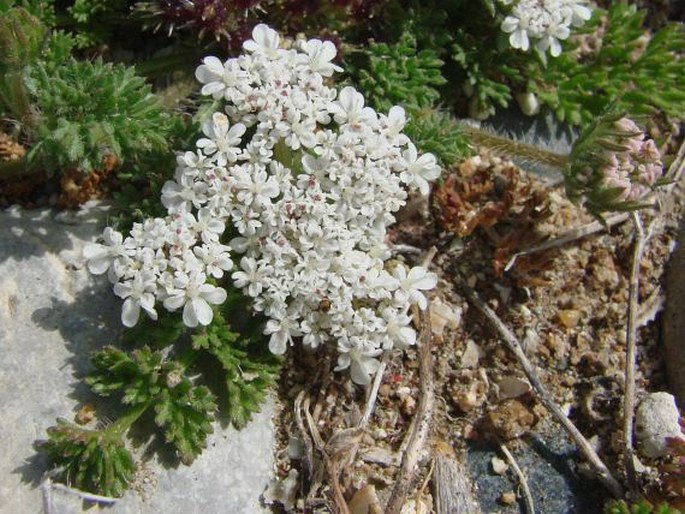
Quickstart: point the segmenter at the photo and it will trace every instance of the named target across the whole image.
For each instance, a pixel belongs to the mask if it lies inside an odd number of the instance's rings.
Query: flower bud
[[[534,93],[528,92],[523,93],[519,93],[514,96],[516,100],[523,113],[528,116],[533,116],[539,113],[540,109],[540,104],[537,97]]]
[[[632,119],[612,115],[608,115],[600,119],[583,134],[574,145],[571,154],[570,163],[565,172],[566,191],[571,199],[582,203],[594,214],[598,216],[603,212],[635,210],[645,206],[646,198],[658,184],[663,168],[659,152],[653,140],[645,138],[645,134]]]

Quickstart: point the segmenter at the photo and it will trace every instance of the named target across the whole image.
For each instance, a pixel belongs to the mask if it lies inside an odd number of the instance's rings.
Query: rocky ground
[[[420,202],[404,214],[391,236],[398,258],[412,263],[422,260],[431,247],[438,248],[431,266],[442,278],[431,300],[430,374],[432,403],[427,440],[418,450],[416,470],[407,486],[404,512],[440,512],[441,479],[435,473],[447,461],[458,468],[465,481],[462,494],[472,493],[483,513],[529,512],[515,463],[525,478],[537,513],[596,513],[611,495],[594,476],[577,447],[541,402],[517,360],[465,294],[465,289],[475,291],[519,340],[543,385],[620,481],[624,478],[622,417],[629,282],[635,236],[635,227],[629,215],[613,216],[606,228],[566,200],[561,189],[539,179],[498,156],[483,152],[459,165],[434,192],[429,206]],[[410,442],[407,436],[420,412],[426,377],[420,374],[420,348],[389,357],[368,426],[360,420],[367,397],[344,376],[329,373],[332,364],[320,355],[296,354],[285,369],[280,391],[278,474],[284,481],[272,497],[292,511],[328,512],[337,508],[331,504],[339,492],[348,499],[351,513],[366,513],[385,504],[403,473],[399,466]],[[636,385],[638,403],[648,392],[668,390],[661,335],[661,314],[665,296],[664,270],[675,244],[684,201],[681,181],[660,198],[660,210],[641,214],[649,238],[640,264]],[[668,494],[659,487],[661,461],[639,454],[640,490],[658,500]],[[517,253],[570,234],[570,240],[511,260]],[[578,228],[595,232],[579,238]]]

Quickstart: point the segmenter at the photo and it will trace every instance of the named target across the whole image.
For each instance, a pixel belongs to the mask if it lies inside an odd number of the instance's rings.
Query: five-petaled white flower
[[[417,187],[424,196],[429,193],[429,180],[433,180],[440,177],[441,169],[432,153],[419,156],[416,148],[412,143],[408,143],[407,149],[401,154],[407,166],[405,170],[401,172],[400,177],[403,182],[409,186]]]
[[[210,304],[218,305],[223,303],[227,297],[226,291],[219,287],[206,283],[206,275],[201,272],[176,272],[173,281],[174,288],[169,292],[169,296],[163,302],[165,308],[172,311],[183,307],[183,323],[189,327],[195,327],[199,324],[204,325],[209,325],[213,318],[213,312]]]
[[[243,44],[243,48],[250,53],[265,56],[267,59],[274,60],[280,56],[283,52],[280,48],[280,36],[276,31],[264,24],[258,24],[253,28],[252,35],[252,39],[246,40]]]

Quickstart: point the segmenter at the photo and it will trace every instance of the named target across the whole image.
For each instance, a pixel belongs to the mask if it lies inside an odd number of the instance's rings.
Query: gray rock
[[[526,477],[533,499],[536,512],[547,514],[596,514],[607,499],[607,493],[596,481],[584,475],[581,465],[582,459],[573,443],[569,440],[565,432],[548,416],[535,426],[535,430],[508,444],[509,448]],[[476,486],[476,495],[483,513],[516,514],[526,511],[520,496],[514,504],[506,505],[500,501],[504,493],[519,490],[518,481],[511,468],[502,475],[494,473],[491,464],[493,457],[497,456],[497,444],[484,441],[469,444],[467,459],[469,473]]]
[[[120,305],[105,277],[93,277],[84,268],[81,252],[83,244],[96,238],[106,223],[107,208],[94,202],[79,212],[56,215],[50,210],[29,211],[12,208],[0,214],[0,402],[4,410],[0,432],[0,512],[10,514],[43,512],[43,495],[41,483],[48,466],[45,456],[33,448],[34,440],[46,438],[46,430],[59,417],[70,419],[81,404],[95,399],[80,379],[89,369],[89,355],[103,345],[116,343],[120,333]],[[275,437],[271,418],[275,405],[271,399],[246,429],[239,432],[219,426],[209,439],[207,450],[190,466],[170,467],[157,453],[143,462],[135,491],[130,491],[112,506],[101,508],[112,514],[147,513],[157,512],[252,513],[263,511],[259,498],[271,478]],[[51,514],[100,511],[73,494],[60,488],[43,487],[52,504]]]
[[[651,458],[660,457],[668,453],[666,438],[685,438],[681,431],[679,421],[680,417],[674,396],[665,392],[657,392],[649,394],[643,399],[638,407],[635,418],[635,436],[638,444],[638,448],[644,456]]]

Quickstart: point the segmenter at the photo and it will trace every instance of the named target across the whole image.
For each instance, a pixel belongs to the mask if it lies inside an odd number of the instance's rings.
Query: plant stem
[[[633,212],[632,216],[635,229],[635,237],[629,283],[629,293],[627,317],[626,341],[625,378],[625,387],[623,408],[624,455],[624,464],[626,469],[627,481],[632,492],[637,490],[636,473],[633,460],[633,428],[635,397],[635,377],[637,328],[636,324],[638,313],[640,265],[646,242],[645,232],[638,212]]]
[[[106,432],[116,439],[121,438],[124,434],[140,417],[151,405],[153,401],[148,401],[134,407],[116,421],[106,429]]]
[[[512,140],[472,126],[464,123],[460,123],[460,127],[475,144],[516,157],[561,169],[565,168],[570,160],[568,155],[560,154],[546,150],[533,145]]]
[[[623,497],[623,489],[621,485],[614,477],[592,446],[557,404],[552,396],[538,377],[532,364],[528,359],[518,340],[511,330],[505,325],[497,315],[480,297],[473,289],[469,287],[461,276],[456,276],[455,281],[457,285],[465,295],[471,304],[476,307],[496,331],[504,343],[514,355],[525,373],[539,400],[563,427],[578,446],[581,452],[593,468],[598,478],[607,489],[617,498]]]
[[[407,444],[401,460],[400,469],[393,489],[385,509],[385,514],[396,514],[400,512],[405,504],[406,495],[412,479],[418,468],[418,463],[421,451],[426,444],[432,424],[432,417],[435,401],[435,387],[433,377],[432,358],[431,349],[432,333],[430,313],[430,303],[425,310],[419,311],[420,325],[421,325],[418,346],[419,384],[419,398],[415,417],[405,438]],[[429,254],[431,259],[434,254],[432,250]]]

